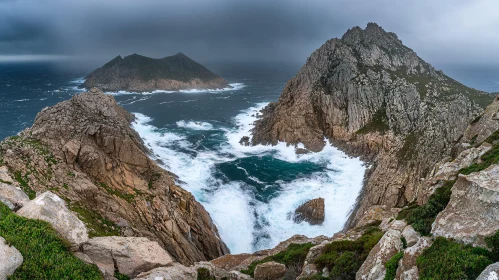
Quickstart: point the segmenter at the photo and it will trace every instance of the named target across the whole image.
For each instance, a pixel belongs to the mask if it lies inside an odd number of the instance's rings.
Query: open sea
[[[272,247],[295,234],[311,236],[325,235],[330,236],[342,228],[361,188],[366,165],[358,159],[347,157],[344,153],[329,145],[320,153],[296,155],[293,148],[285,145],[244,147],[238,143],[242,136],[249,136],[258,111],[270,102],[277,100],[286,82],[296,74],[301,65],[283,64],[256,64],[215,64],[206,66],[229,81],[234,89],[197,91],[139,93],[111,92],[119,104],[138,117],[132,125],[152,152],[151,157],[161,159],[164,168],[178,175],[180,185],[189,191],[204,205],[216,224],[223,239],[233,253],[251,252]],[[46,107],[68,99],[82,91],[77,87],[92,69],[79,70],[56,63],[0,63],[0,139],[13,135],[31,125],[37,113]],[[499,92],[499,68],[469,68],[449,67],[442,69],[449,75],[467,85],[489,92]],[[297,224],[289,217],[301,203],[317,197],[325,198],[326,214],[325,222],[319,226],[312,226],[304,222]]]

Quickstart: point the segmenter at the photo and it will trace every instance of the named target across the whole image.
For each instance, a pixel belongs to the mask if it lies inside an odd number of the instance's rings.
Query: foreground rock
[[[15,171],[33,192],[40,193],[50,190],[70,203],[71,208],[92,219],[83,219],[90,233],[97,236],[106,235],[143,236],[159,243],[177,262],[187,265],[200,261],[212,259],[228,253],[228,249],[222,241],[209,215],[191,194],[177,185],[175,175],[161,168],[147,156],[149,152],[138,135],[130,126],[135,117],[116,104],[113,97],[94,89],[89,92],[76,95],[70,100],[62,102],[39,113],[36,118],[32,127],[23,131],[16,137],[7,138],[0,143],[0,157],[13,175]]]
[[[482,272],[476,280],[499,280],[499,262],[490,265]]]
[[[482,171],[473,173],[469,175],[460,175],[458,181],[454,184],[450,201],[446,208],[438,215],[433,225],[432,232],[435,236],[442,236],[459,240],[465,243],[483,247],[486,246],[484,238],[493,234],[499,229],[499,165],[493,165]]]
[[[134,280],[194,280],[197,278],[197,274],[195,270],[191,267],[187,267],[183,265],[177,263],[173,263],[168,266],[156,268],[147,272],[142,273],[137,276]]]
[[[275,262],[272,261],[257,265],[254,272],[254,276],[255,280],[276,280],[280,279],[285,276],[286,270],[286,266],[282,264]]]
[[[72,244],[79,244],[88,241],[88,235],[86,227],[84,223],[78,219],[78,217],[69,210],[63,200],[52,192],[45,192],[31,201],[25,204],[17,213],[19,215],[31,219],[42,220],[50,223],[55,230],[64,238]]]
[[[97,69],[88,75],[82,87],[89,89],[95,87],[99,88],[106,91],[113,91],[150,92],[156,90],[168,90],[166,91],[189,89],[220,89],[230,87],[227,81],[213,73],[200,64],[194,61],[181,53],[176,54],[176,55],[159,59],[155,59],[135,54],[123,58],[119,56],[115,58],[100,68]]]
[[[419,274],[418,269],[416,263],[417,258],[423,253],[423,251],[432,245],[432,240],[428,237],[423,237],[418,239],[417,243],[405,249],[403,257],[399,263],[399,266],[397,270],[396,277],[397,280],[414,280],[419,279]]]
[[[17,249],[7,244],[4,238],[0,237],[0,280],[6,280],[9,276],[13,274],[18,267],[23,263],[23,257]]]
[[[300,206],[295,210],[295,214],[293,218],[296,223],[301,223],[299,222],[305,221],[312,225],[319,225],[324,222],[325,214],[325,206],[323,198],[317,198],[306,202]]]
[[[405,206],[409,202],[415,200],[421,185],[421,179],[426,177],[437,162],[450,155],[453,147],[472,120],[482,113],[483,109],[493,100],[493,96],[467,87],[450,78],[419,58],[415,52],[403,44],[394,33],[387,32],[374,23],[369,23],[364,30],[358,27],[350,29],[342,38],[329,40],[312,54],[297,75],[287,83],[278,101],[270,104],[263,110],[263,117],[255,122],[252,143],[277,144],[279,140],[292,144],[303,143],[308,150],[320,151],[325,145],[324,138],[328,138],[334,145],[351,155],[360,156],[373,164],[367,175],[366,185],[361,199],[348,227],[360,225],[384,218],[392,208]],[[374,207],[379,210],[378,215],[366,219]]]
[[[171,264],[173,260],[169,254],[155,242],[142,237],[97,237],[91,239],[86,243],[81,246],[82,253],[89,257],[93,263],[97,265],[102,272],[106,275],[114,275],[115,270],[132,278],[142,272],[148,271],[154,268]]]
[[[8,206],[10,209],[15,211],[21,207],[28,202],[29,202],[29,199],[27,195],[20,189],[19,188],[9,184],[1,183],[0,181],[0,202],[1,202]]]

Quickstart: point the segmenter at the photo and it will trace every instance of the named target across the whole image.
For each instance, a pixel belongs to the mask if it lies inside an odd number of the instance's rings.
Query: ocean
[[[296,155],[293,147],[287,147],[283,142],[276,146],[262,146],[246,147],[239,144],[241,137],[250,135],[256,113],[268,103],[277,100],[285,84],[299,70],[300,65],[286,64],[206,64],[212,70],[229,81],[234,88],[217,90],[143,93],[110,92],[121,106],[136,115],[136,121],[131,124],[152,151],[151,157],[162,161],[164,168],[178,175],[180,185],[189,191],[200,201],[210,214],[218,228],[222,238],[233,253],[251,252],[272,247],[295,234],[311,236],[325,235],[330,236],[342,228],[361,188],[364,172],[369,167],[357,158],[352,158],[330,145],[319,153]],[[80,70],[54,63],[0,63],[0,139],[13,135],[31,125],[37,113],[46,107],[71,98],[82,91],[76,87],[83,82],[83,77],[92,69]],[[477,69],[451,67],[443,70],[465,84],[481,90],[499,92],[499,68]],[[325,198],[325,222],[321,225],[312,226],[305,222],[297,224],[290,218],[295,209],[304,202],[317,197]]]

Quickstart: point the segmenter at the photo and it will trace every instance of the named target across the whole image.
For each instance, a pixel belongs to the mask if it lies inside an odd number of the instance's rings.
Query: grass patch
[[[388,120],[386,116],[386,105],[385,105],[375,113],[370,122],[355,132],[358,134],[365,134],[373,132],[379,132],[383,134],[390,129]]]
[[[367,257],[372,248],[375,246],[384,234],[379,228],[370,228],[364,232],[364,234],[358,239],[353,241],[349,240],[345,240],[335,241],[327,245],[321,255],[316,259],[315,263],[321,271],[326,266],[329,270],[331,279],[355,279],[355,275]]]
[[[210,272],[207,268],[198,268],[197,271],[197,280],[216,280],[215,276],[212,276]]]
[[[115,271],[114,276],[117,280],[130,280],[130,277],[117,271]]]
[[[277,262],[283,264],[287,267],[295,265],[302,267],[303,263],[310,248],[314,246],[312,243],[306,243],[302,244],[291,244],[283,251],[275,255],[266,257],[266,258],[256,261],[252,262],[248,267],[248,269],[240,271],[243,273],[254,277],[254,271],[257,265],[268,262],[272,261]]]
[[[423,205],[411,204],[400,212],[397,217],[398,220],[405,219],[408,224],[412,225],[414,229],[424,236],[430,235],[431,230],[431,226],[434,221],[436,217],[447,205],[450,200],[452,186],[454,185],[455,181],[446,181],[442,187],[436,189],[434,193],[430,197],[427,203]]]
[[[467,167],[460,170],[460,173],[467,175],[471,174],[472,173],[481,171],[487,168],[493,164],[498,163],[499,161],[499,143],[497,143],[493,145],[493,146],[490,150],[485,153],[480,157],[481,161],[480,163],[474,163]],[[495,134],[497,131],[484,141],[490,143],[494,142],[498,139],[494,139],[499,136]]]
[[[27,194],[30,200],[34,199],[36,196],[36,192],[29,186],[28,181],[29,183],[29,179],[28,177],[29,173],[27,173],[24,175],[22,175],[19,171],[15,171],[17,172],[14,172],[14,179],[19,183],[20,187],[23,191],[23,192]]]
[[[21,279],[25,280],[32,279],[104,279],[97,266],[87,264],[75,257],[69,250],[69,246],[64,240],[60,238],[52,227],[47,222],[36,220],[27,219],[16,215],[4,204],[0,202],[0,235],[11,245],[18,249],[23,256],[24,262],[9,279],[16,280]]]
[[[420,279],[446,280],[461,279],[476,279],[481,272],[489,265],[493,263],[492,253],[485,249],[462,244],[442,237],[437,237],[433,244],[428,248],[418,257],[416,262],[419,272]]]
[[[398,268],[398,263],[402,258],[404,254],[403,252],[399,252],[393,256],[387,261],[385,265],[386,269],[386,274],[384,280],[391,280],[395,279],[396,275],[396,272]]]
[[[95,237],[108,236],[120,236],[121,234],[119,227],[112,222],[103,217],[98,213],[79,205],[70,205],[70,209],[78,214],[79,218],[84,222],[89,230],[89,238]]]

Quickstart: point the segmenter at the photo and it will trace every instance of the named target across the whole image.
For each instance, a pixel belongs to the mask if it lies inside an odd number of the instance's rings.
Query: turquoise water
[[[299,65],[226,64],[208,66],[229,81],[235,88],[206,91],[135,93],[119,92],[109,93],[127,110],[136,114],[137,120],[132,124],[152,152],[151,158],[160,159],[164,167],[179,176],[179,184],[195,195],[211,215],[222,237],[233,253],[250,252],[271,247],[295,234],[304,234],[310,236],[331,235],[341,229],[360,190],[364,173],[366,168],[359,159],[351,158],[329,145],[322,152],[296,156],[293,147],[288,147],[283,143],[273,147],[269,146],[244,147],[238,144],[241,137],[249,136],[255,120],[254,114],[269,102],[277,100],[285,84],[299,70]],[[82,81],[82,77],[91,70],[77,71],[50,64],[0,64],[0,139],[14,134],[31,124],[38,111],[45,107],[70,98],[81,91],[76,88]],[[322,196],[326,201],[326,219],[322,226],[311,226],[306,223],[295,224],[289,216],[302,202]],[[475,82],[493,91],[495,83],[493,78],[484,82],[484,74]],[[466,76],[460,71],[454,75]],[[496,77],[488,71],[489,77]]]

